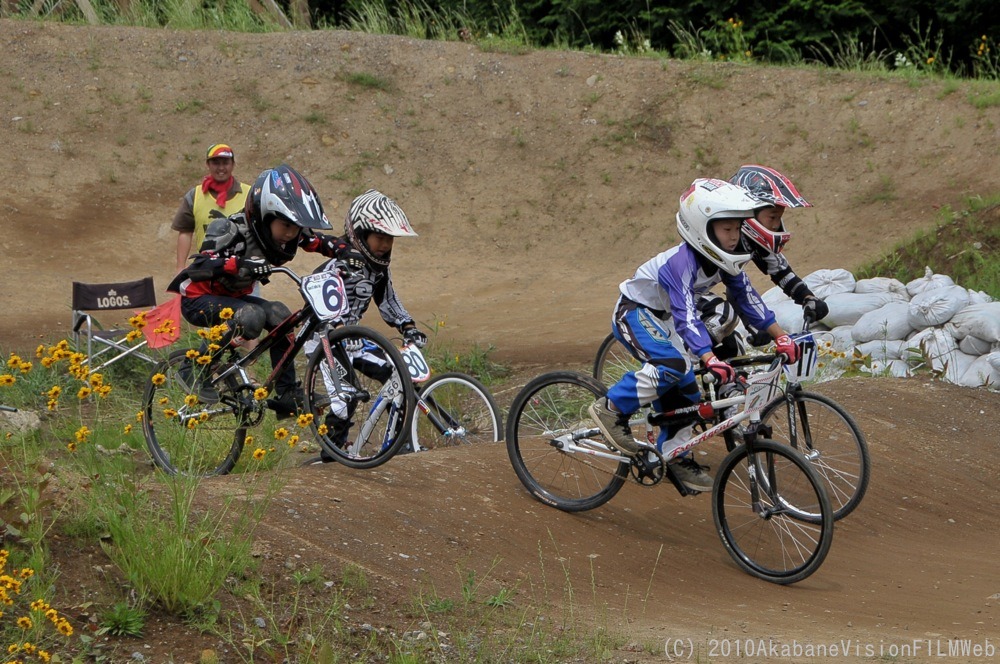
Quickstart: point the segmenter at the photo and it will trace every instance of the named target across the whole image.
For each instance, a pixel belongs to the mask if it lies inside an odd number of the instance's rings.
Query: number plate
[[[431,376],[431,370],[417,345],[407,344],[400,349],[401,354],[408,369],[412,381],[417,383],[425,381]]]
[[[792,335],[800,352],[800,357],[796,363],[785,365],[783,368],[789,381],[794,382],[804,382],[811,379],[814,375],[818,360],[818,347],[813,335],[809,334]]]
[[[302,280],[300,289],[306,301],[311,305],[319,319],[325,321],[335,320],[343,317],[347,312],[349,308],[345,287],[342,278],[334,272],[324,272],[306,276]]]

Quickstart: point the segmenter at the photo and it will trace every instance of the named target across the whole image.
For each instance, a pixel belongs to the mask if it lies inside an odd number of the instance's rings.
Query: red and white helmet
[[[751,258],[751,254],[732,254],[723,250],[717,242],[710,223],[722,219],[735,219],[742,220],[754,217],[756,210],[764,206],[752,197],[742,188],[720,179],[696,179],[680,198],[680,206],[676,217],[678,232],[691,247],[727,273],[736,276]]]
[[[778,171],[765,166],[751,164],[742,166],[728,181],[743,188],[767,207],[813,207],[810,203],[799,193],[791,181]],[[785,230],[783,221],[779,230],[772,231],[753,218],[747,218],[742,229],[746,237],[771,253],[780,253],[791,237],[791,233]]]

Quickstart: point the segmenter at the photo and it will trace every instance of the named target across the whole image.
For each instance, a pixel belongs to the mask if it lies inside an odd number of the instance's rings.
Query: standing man
[[[170,227],[179,233],[176,252],[176,268],[178,272],[189,264],[189,256],[199,252],[209,223],[216,218],[224,218],[243,209],[249,186],[236,180],[233,174],[235,163],[234,152],[229,145],[219,143],[208,148],[206,159],[207,174],[200,183],[185,194]]]

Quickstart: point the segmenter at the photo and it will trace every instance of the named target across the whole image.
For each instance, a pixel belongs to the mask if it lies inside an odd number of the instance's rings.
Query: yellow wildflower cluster
[[[47,619],[62,636],[72,636],[74,630],[69,621],[43,599],[39,598],[31,602],[27,610],[12,621],[13,625],[21,632],[21,636],[14,642],[7,645],[8,662],[23,662],[28,657],[47,664],[52,660],[52,654],[37,643],[27,640],[25,632],[34,629]],[[4,618],[4,613],[20,612],[15,606],[15,600],[25,589],[24,584],[34,576],[34,569],[24,568],[8,573],[6,569],[9,553],[6,549],[0,549],[0,620]]]
[[[990,50],[988,44],[988,40],[986,35],[982,35],[977,47],[977,57],[983,58],[983,57],[987,56]]]

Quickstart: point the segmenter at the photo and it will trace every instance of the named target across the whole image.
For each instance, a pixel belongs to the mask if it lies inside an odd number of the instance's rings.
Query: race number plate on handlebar
[[[431,376],[431,369],[417,346],[413,344],[406,344],[400,350],[401,354],[409,372],[412,382],[419,383],[425,381]]]
[[[347,312],[349,307],[344,284],[342,279],[336,272],[323,272],[302,277],[300,289],[304,297],[312,307],[318,318],[324,321],[336,320],[343,317]]]
[[[784,370],[789,381],[794,382],[804,382],[813,378],[818,360],[818,348],[813,333],[799,333],[792,336],[799,349],[799,357],[796,363],[783,365]]]

